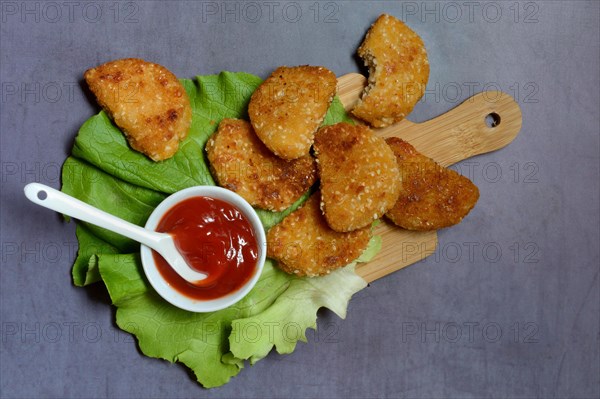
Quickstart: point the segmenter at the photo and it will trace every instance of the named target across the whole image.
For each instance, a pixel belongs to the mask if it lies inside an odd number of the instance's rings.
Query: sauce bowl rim
[[[255,234],[257,242],[259,254],[256,267],[252,276],[244,285],[237,290],[222,297],[208,300],[202,300],[191,298],[181,293],[167,283],[158,270],[151,249],[143,244],[140,249],[142,266],[145,274],[150,284],[159,295],[168,302],[181,309],[193,312],[202,313],[217,311],[233,305],[245,297],[256,284],[262,272],[266,258],[266,233],[258,215],[253,207],[237,193],[218,186],[193,186],[174,193],[163,200],[154,210],[145,224],[145,228],[155,231],[156,227],[166,212],[179,202],[194,197],[212,197],[226,202],[240,210],[249,221]]]

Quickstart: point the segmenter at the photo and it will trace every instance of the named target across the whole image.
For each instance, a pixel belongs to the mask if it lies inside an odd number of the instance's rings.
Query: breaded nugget
[[[342,232],[355,230],[367,226],[374,220],[380,217],[391,208],[398,198],[400,186],[400,173],[393,153],[383,139],[374,135],[368,127],[343,123],[320,128],[315,137],[314,149],[320,174],[322,198],[321,206],[328,223],[332,229]]]
[[[206,145],[206,149],[211,168],[218,184],[237,193],[249,202],[253,206],[274,211],[281,211],[286,209],[290,206],[313,185],[316,179],[316,166],[314,158],[309,155],[290,161],[284,160],[274,155],[258,138],[249,122],[237,119],[224,119],[220,122],[217,132],[210,137]]]
[[[84,75],[86,81],[99,103],[112,118],[117,126],[123,131],[133,149],[143,153],[155,161],[163,160],[171,157],[177,152],[180,140],[185,139],[191,124],[192,114],[190,101],[184,88],[175,76],[163,66],[138,59],[131,58],[112,61],[86,71]]]
[[[300,276],[316,276],[325,274],[350,263],[359,257],[366,248],[372,235],[370,226],[355,231],[344,233],[336,232],[329,227],[320,209],[320,193],[316,192],[307,200],[303,206],[289,215],[281,222],[269,230],[267,237],[267,256],[276,260],[280,268],[288,273]]]
[[[398,138],[393,137],[386,140],[395,154],[402,177],[402,185],[399,198],[394,207],[385,215],[397,225],[408,230],[434,230],[450,226],[459,223],[475,205],[479,197],[479,190],[470,180],[454,171],[441,166],[431,159],[421,154],[410,144]]]
[[[429,75],[429,64],[425,47],[421,38],[404,23],[392,16],[383,13],[370,28],[365,39],[357,51],[369,69],[369,84],[363,92],[362,97],[351,111],[353,115],[366,121],[374,127],[384,127],[400,121],[410,113],[417,102],[424,94]]]
[[[253,94],[249,104],[248,113],[252,124],[258,136],[273,153],[282,158],[289,160],[298,158],[308,155],[314,138],[314,133],[323,121],[329,106],[335,94],[337,82],[335,75],[325,67],[309,66],[288,67],[282,66],[275,70],[259,87]]]

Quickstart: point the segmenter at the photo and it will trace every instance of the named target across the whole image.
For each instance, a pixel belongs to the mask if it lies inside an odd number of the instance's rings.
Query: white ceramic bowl
[[[266,255],[266,237],[263,226],[254,209],[239,195],[229,190],[215,186],[194,186],[172,194],[157,206],[146,223],[145,228],[149,229],[154,231],[165,213],[178,203],[188,198],[201,196],[210,197],[224,201],[238,208],[249,221],[254,231],[258,246],[258,258],[257,265],[251,278],[239,289],[223,297],[209,300],[200,300],[191,298],[182,294],[167,283],[157,269],[151,249],[145,245],[141,245],[141,258],[144,271],[149,282],[159,295],[172,304],[182,309],[194,312],[210,312],[226,308],[236,303],[249,293],[259,279],[264,266]]]

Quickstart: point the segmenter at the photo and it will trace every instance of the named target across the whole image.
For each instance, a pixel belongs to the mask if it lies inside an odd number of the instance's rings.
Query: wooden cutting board
[[[447,166],[476,155],[497,150],[509,144],[521,130],[522,118],[520,107],[509,94],[498,91],[488,91],[474,95],[455,108],[440,116],[422,123],[413,123],[406,119],[394,125],[380,129],[374,129],[377,135],[384,137],[397,136],[412,144],[417,150],[433,159],[442,165]],[[357,266],[356,272],[369,282],[373,281],[421,260],[435,252],[437,244],[437,232],[412,232],[396,227],[384,218],[374,232],[382,237],[382,249],[372,261]],[[366,84],[366,78],[359,74],[353,73],[342,76],[338,79],[338,95],[347,110],[351,109],[359,97]],[[486,117],[494,122],[494,126],[487,126]]]

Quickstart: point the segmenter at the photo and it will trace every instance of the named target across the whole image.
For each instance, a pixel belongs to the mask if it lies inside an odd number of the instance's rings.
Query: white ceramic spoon
[[[165,259],[182,278],[192,283],[205,279],[207,275],[193,270],[177,250],[172,236],[166,233],[160,233],[143,228],[105,212],[48,186],[38,183],[30,183],[25,186],[24,190],[26,197],[34,203],[55,211],[98,226],[117,233],[141,243],[155,250]]]

